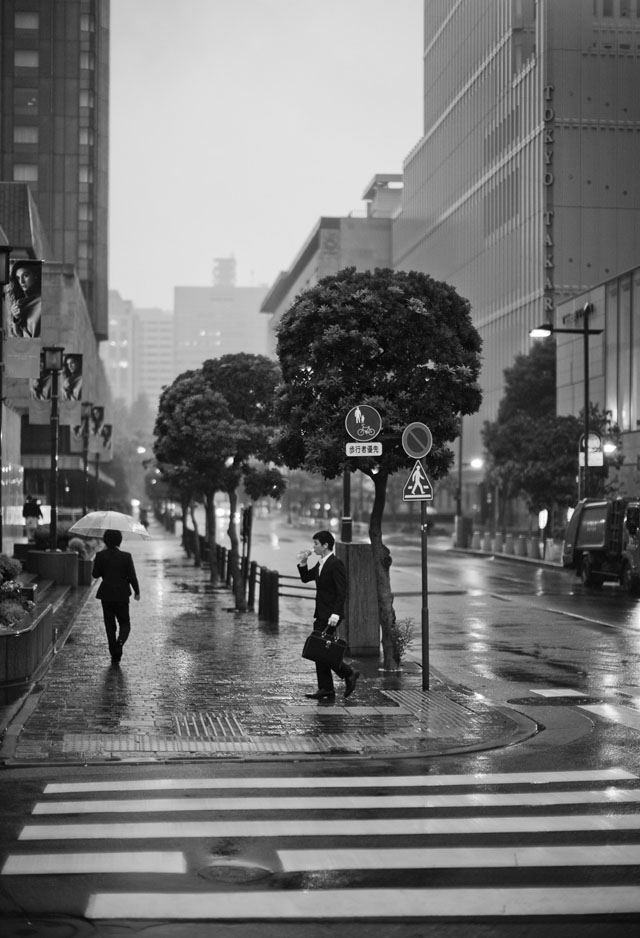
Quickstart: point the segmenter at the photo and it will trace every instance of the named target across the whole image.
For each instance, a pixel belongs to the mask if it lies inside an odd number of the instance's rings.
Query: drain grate
[[[208,740],[213,739],[234,739],[246,737],[247,733],[235,714],[227,711],[218,711],[214,712],[194,712],[183,714],[173,714],[173,720],[178,738],[185,739]]]

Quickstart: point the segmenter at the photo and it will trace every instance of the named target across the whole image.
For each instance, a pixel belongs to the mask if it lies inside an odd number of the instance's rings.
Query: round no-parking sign
[[[402,437],[402,445],[405,453],[415,459],[420,459],[429,453],[432,447],[432,436],[431,432],[427,426],[420,422],[415,422],[408,425],[403,432]]]

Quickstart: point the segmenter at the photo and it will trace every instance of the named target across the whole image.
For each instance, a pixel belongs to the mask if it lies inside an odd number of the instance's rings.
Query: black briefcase
[[[346,641],[321,631],[314,631],[306,638],[302,653],[303,658],[328,666],[334,669],[338,669],[342,663],[347,646]]]

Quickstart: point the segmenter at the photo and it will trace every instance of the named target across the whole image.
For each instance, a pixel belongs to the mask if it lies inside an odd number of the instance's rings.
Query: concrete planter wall
[[[39,578],[51,580],[58,584],[77,587],[79,583],[79,556],[73,552],[55,552],[31,550],[27,556],[26,568],[28,572],[36,574]]]
[[[4,705],[12,703],[22,695],[34,679],[40,667],[52,655],[55,641],[52,623],[52,605],[48,605],[36,615],[27,613],[24,618],[24,624],[18,628],[0,632],[0,704]]]

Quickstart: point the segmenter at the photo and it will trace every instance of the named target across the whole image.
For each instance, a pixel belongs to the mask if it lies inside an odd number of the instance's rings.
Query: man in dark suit
[[[298,573],[303,582],[315,581],[317,590],[314,617],[314,630],[334,634],[343,616],[347,589],[347,579],[345,565],[333,552],[335,540],[330,531],[321,531],[313,536],[313,550],[302,551],[298,558]],[[327,665],[316,663],[318,689],[315,693],[304,696],[315,699],[331,699],[335,697],[332,669]],[[345,680],[344,698],[349,697],[355,689],[359,674],[355,669],[343,663],[334,671],[338,677]],[[308,569],[307,560],[314,553],[319,559],[318,563]]]
[[[92,572],[93,578],[103,578],[96,595],[102,602],[103,616],[112,663],[118,665],[122,656],[123,647],[130,633],[129,598],[133,589],[135,601],[140,601],[140,590],[133,560],[131,554],[119,549],[122,539],[122,532],[115,530],[106,530],[103,536],[105,549],[97,553],[94,562]],[[119,635],[115,634],[119,625]]]

